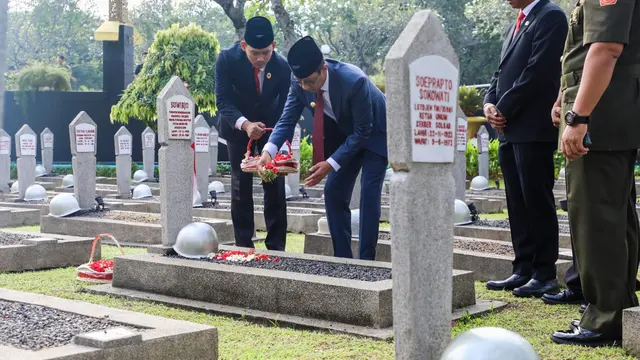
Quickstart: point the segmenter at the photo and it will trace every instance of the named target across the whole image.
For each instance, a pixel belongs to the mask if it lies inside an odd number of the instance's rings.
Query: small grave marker
[[[131,133],[123,126],[114,134],[114,143],[116,159],[116,170],[118,194],[119,198],[127,199],[131,198],[131,185],[132,149],[132,142],[133,138]]]
[[[19,193],[20,199],[24,199],[27,188],[35,183],[36,152],[37,144],[37,140],[36,133],[27,125],[23,125],[15,135],[17,162],[17,167],[19,187]]]
[[[478,161],[479,175],[489,179],[489,134],[485,127],[481,126],[477,133],[478,155]]]
[[[154,178],[155,158],[155,153],[156,135],[154,131],[148,126],[142,133],[142,139],[143,149],[142,153],[143,161],[143,169],[147,174],[149,178]]]
[[[210,128],[206,120],[202,115],[198,115],[195,119],[194,126],[195,127],[194,132],[195,162],[197,190],[199,191],[202,201],[206,201],[208,193],[208,172],[210,160],[209,157],[209,150]]]
[[[300,161],[301,128],[299,124],[296,124],[291,144],[291,149],[293,156],[299,163]],[[293,196],[299,196],[300,180],[300,172],[296,172],[291,174],[287,175],[287,182],[291,189]]]
[[[467,135],[467,131],[468,121],[462,110],[458,107],[457,113],[456,138],[455,166],[454,175],[456,186],[456,198],[464,201],[465,197],[466,181],[466,157]]]
[[[91,208],[95,201],[96,175],[96,159],[97,127],[95,123],[86,112],[81,111],[69,125],[69,133],[71,146],[74,187],[74,193],[77,201],[82,209],[86,209]]]
[[[42,166],[46,169],[47,174],[51,174],[53,170],[53,160],[54,138],[54,134],[47,128],[45,128],[40,135],[41,141],[41,148]]]
[[[217,130],[213,125],[210,129],[209,140],[209,174],[215,177],[217,173],[218,161],[218,146],[219,134]]]
[[[4,130],[0,128],[0,193],[5,192],[9,192],[9,188],[8,183],[10,182],[11,158],[11,138],[9,134]],[[34,176],[35,174],[35,168],[34,170]]]

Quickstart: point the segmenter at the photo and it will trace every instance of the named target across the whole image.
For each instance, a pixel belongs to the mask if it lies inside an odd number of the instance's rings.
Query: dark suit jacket
[[[503,135],[499,138],[513,143],[538,142],[557,142],[558,130],[552,125],[551,110],[559,92],[561,68],[561,59],[568,30],[568,23],[565,13],[556,5],[548,0],[540,0],[522,22],[519,32],[514,39],[515,21],[510,27],[503,47],[498,71],[493,75],[490,87],[483,102],[495,104],[508,121]]]
[[[361,70],[355,66],[327,58],[329,76],[329,94],[333,111],[336,117],[339,133],[325,132],[325,141],[330,148],[332,139],[340,139],[341,144],[335,146],[336,150],[331,156],[341,167],[345,165],[364,148],[387,158],[386,119],[386,97]],[[296,125],[305,107],[314,111],[310,104],[316,101],[316,94],[303,90],[296,81],[292,81],[285,109],[268,141],[280,148],[284,142],[292,136]],[[326,121],[334,121],[325,116]]]
[[[262,89],[259,97],[257,93],[253,68],[239,42],[229,48],[220,52],[216,64],[215,87],[216,99],[219,112],[219,118],[218,129],[221,137],[227,140],[241,139],[243,141],[249,141],[244,131],[235,128],[236,121],[243,116],[253,122],[263,122],[267,127],[272,128],[281,116],[290,86],[291,71],[285,58],[281,55],[274,52],[266,66]]]

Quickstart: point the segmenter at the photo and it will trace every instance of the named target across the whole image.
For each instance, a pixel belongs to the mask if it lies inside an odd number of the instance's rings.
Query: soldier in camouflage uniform
[[[622,336],[622,310],[639,305],[635,292],[635,281],[638,270],[639,225],[635,208],[634,185],[634,167],[637,151],[640,146],[640,0],[579,0],[570,17],[570,26],[563,57],[561,91],[553,113],[555,122],[560,122],[560,148],[568,160],[566,170],[567,194],[572,238],[584,295],[589,304],[581,320],[572,322],[569,330],[555,332],[551,337],[554,342],[590,346],[604,346],[619,343]]]

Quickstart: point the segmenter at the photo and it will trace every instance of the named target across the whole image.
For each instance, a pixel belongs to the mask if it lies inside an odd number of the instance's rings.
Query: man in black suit
[[[558,93],[560,84],[561,58],[568,29],[567,17],[560,8],[548,0],[507,0],[512,7],[520,10],[516,21],[510,28],[503,46],[499,67],[493,78],[485,99],[484,112],[489,122],[500,134],[499,160],[504,178],[514,254],[513,275],[504,280],[487,282],[487,288],[491,290],[513,290],[514,295],[525,297],[542,295],[559,289],[555,263],[558,257],[559,230],[553,193],[554,177],[554,152],[557,146],[558,130],[552,125],[550,113]]]
[[[247,21],[244,40],[220,52],[216,64],[216,97],[220,115],[218,127],[221,137],[227,140],[227,148],[231,165],[232,187],[231,211],[235,234],[236,245],[243,247],[254,247],[252,239],[254,233],[253,174],[241,172],[240,165],[248,146],[249,139],[253,139],[255,144],[254,155],[259,155],[267,141],[265,128],[273,128],[281,115],[285,104],[290,86],[291,71],[285,58],[276,52],[272,25],[269,20],[263,17],[255,17]],[[287,222],[284,177],[278,177],[274,182],[263,183],[264,193],[264,212],[267,229],[266,247],[270,250],[285,251]]]

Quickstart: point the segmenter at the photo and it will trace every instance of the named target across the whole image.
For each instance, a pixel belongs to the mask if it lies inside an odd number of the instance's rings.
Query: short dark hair
[[[65,60],[65,56],[61,55],[59,55],[58,58],[64,60]]]

